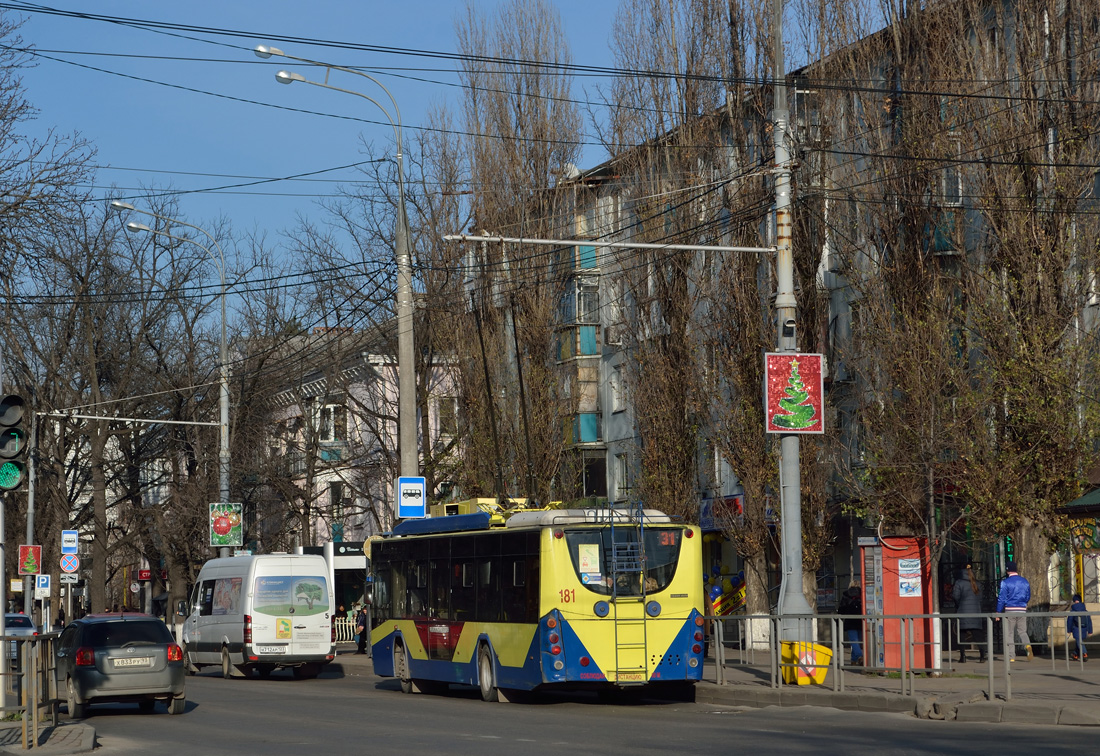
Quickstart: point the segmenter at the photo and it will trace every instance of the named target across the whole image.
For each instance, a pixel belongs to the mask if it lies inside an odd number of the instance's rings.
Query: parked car
[[[30,617],[24,614],[7,613],[5,616],[5,636],[29,637],[38,635],[37,629]],[[9,641],[8,658],[13,660],[19,657],[19,642],[15,641]]]
[[[88,616],[70,623],[62,632],[56,646],[58,685],[65,693],[70,719],[82,719],[91,703],[136,701],[143,713],[153,712],[157,700],[166,702],[170,714],[182,714],[185,707],[185,673],[182,650],[163,621],[150,615],[134,613],[114,613]]]

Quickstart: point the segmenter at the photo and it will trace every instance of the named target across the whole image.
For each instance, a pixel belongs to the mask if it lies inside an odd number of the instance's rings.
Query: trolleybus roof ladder
[[[612,551],[611,556],[612,597],[614,608],[615,655],[616,661],[616,681],[621,685],[640,685],[648,681],[647,659],[648,655],[645,605],[646,601],[646,590],[644,568],[646,562],[643,526],[645,517],[643,505],[639,501],[630,526],[620,526],[634,529],[634,538],[620,542],[615,533],[617,517],[610,513]],[[640,580],[641,595],[619,596],[620,579],[631,585]],[[634,607],[626,608],[630,604],[637,604],[641,611],[635,612]]]

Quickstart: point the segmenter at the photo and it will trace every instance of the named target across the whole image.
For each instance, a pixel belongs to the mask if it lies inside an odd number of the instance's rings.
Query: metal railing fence
[[[1013,655],[1020,652],[1004,647],[1002,614],[940,614],[902,615],[847,615],[827,614],[788,619],[777,615],[728,615],[707,617],[715,662],[715,683],[727,685],[729,668],[750,669],[761,675],[766,668],[769,686],[777,689],[786,678],[796,677],[800,668],[806,676],[823,669],[833,691],[845,691],[845,674],[871,672],[886,676],[898,674],[900,694],[914,695],[915,676],[956,672],[955,653],[976,649],[984,666],[984,692],[991,701],[1000,690],[1006,699],[1012,699]],[[1085,671],[1085,656],[1075,660],[1075,638],[1066,631],[1065,619],[1070,616],[1084,617],[1082,613],[1029,611],[1025,614],[1029,642],[1038,657],[1050,657],[1051,673],[1079,674]],[[781,630],[785,619],[806,623],[811,645],[787,645],[786,660]],[[855,642],[845,637],[844,620],[861,625]],[[862,653],[862,663],[851,664],[852,649],[857,643]],[[826,662],[817,661],[822,649],[829,654]],[[980,623],[978,628],[962,628],[976,623]]]
[[[56,727],[58,723],[58,708],[61,701],[58,691],[54,646],[58,637],[56,633],[34,636],[2,636],[0,641],[10,643],[6,648],[15,648],[15,653],[5,654],[3,663],[0,667],[0,685],[4,686],[7,706],[0,708],[0,714],[6,719],[17,715],[21,724],[21,743],[24,751],[38,746],[45,720]]]

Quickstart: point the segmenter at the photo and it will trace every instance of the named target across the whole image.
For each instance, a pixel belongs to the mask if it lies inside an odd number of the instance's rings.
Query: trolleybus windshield
[[[582,584],[595,593],[610,595],[613,591],[617,595],[634,596],[658,592],[668,587],[674,578],[684,531],[680,528],[643,528],[643,544],[638,544],[638,530],[634,528],[607,528],[565,530],[565,537],[574,569]],[[618,548],[612,548],[612,536]],[[640,562],[644,553],[644,565]]]

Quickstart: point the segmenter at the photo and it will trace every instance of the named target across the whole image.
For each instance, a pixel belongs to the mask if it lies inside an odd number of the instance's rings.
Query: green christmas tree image
[[[809,395],[800,375],[797,360],[791,360],[791,372],[785,392],[786,398],[779,400],[779,407],[787,414],[776,414],[771,421],[775,426],[791,429],[804,429],[816,425],[819,421],[814,417],[816,409],[812,403],[808,403]]]
[[[27,554],[22,566],[23,572],[26,574],[39,574],[39,567],[34,554],[34,550],[28,550]]]

